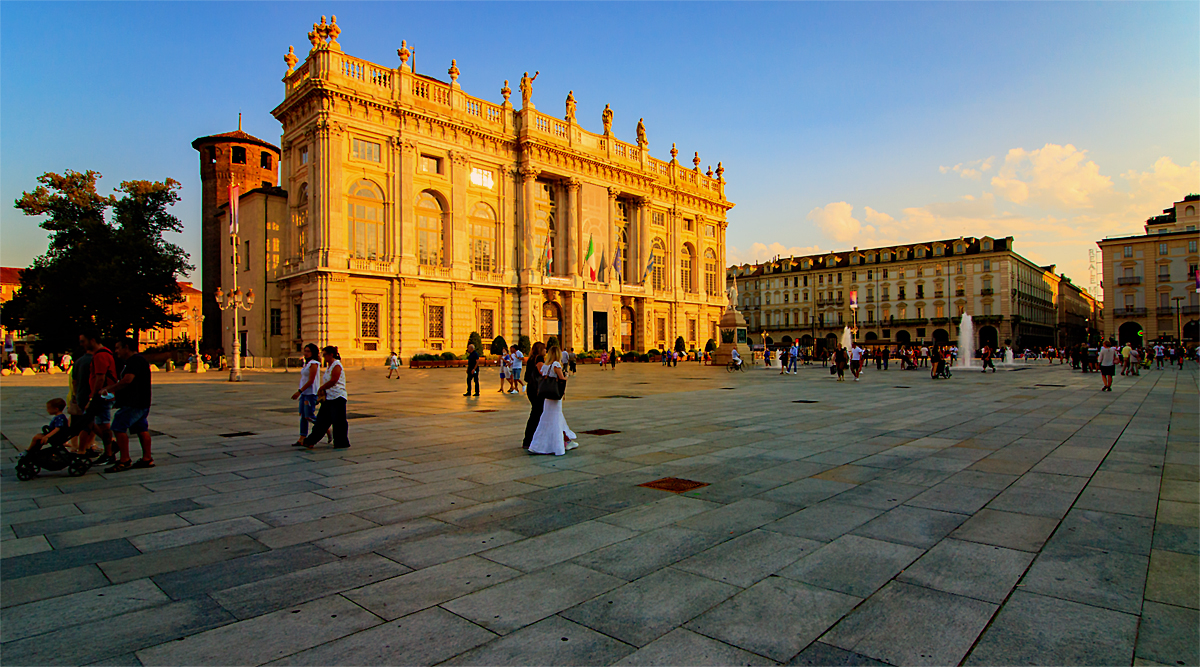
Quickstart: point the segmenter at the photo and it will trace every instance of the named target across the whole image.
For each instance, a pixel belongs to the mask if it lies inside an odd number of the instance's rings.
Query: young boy
[[[27,452],[31,453],[36,452],[56,436],[61,440],[68,427],[68,418],[62,413],[66,406],[66,401],[61,398],[55,398],[46,403],[46,411],[51,417],[49,425],[43,429],[43,433],[33,437]]]

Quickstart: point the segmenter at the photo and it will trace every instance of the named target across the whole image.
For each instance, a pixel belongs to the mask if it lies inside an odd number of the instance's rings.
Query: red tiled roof
[[[280,150],[277,146],[263,140],[259,139],[240,130],[217,134],[197,138],[192,143],[192,147],[198,151],[201,145],[207,143],[216,143],[239,142],[252,143],[267,147],[279,154]]]
[[[192,282],[177,282],[180,288],[181,294],[185,297],[193,295],[200,295],[201,291],[193,287]]]
[[[0,267],[0,284],[11,285],[19,285],[20,281],[20,276],[24,269],[13,267]]]

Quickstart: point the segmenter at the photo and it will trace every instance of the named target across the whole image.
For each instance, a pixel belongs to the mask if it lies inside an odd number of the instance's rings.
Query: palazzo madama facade
[[[601,115],[602,133],[586,131],[576,117],[574,95],[568,95],[563,116],[545,114],[534,106],[536,76],[523,75],[517,84],[520,108],[514,108],[507,80],[498,104],[467,95],[460,87],[457,63],[450,63],[448,83],[414,72],[406,43],[398,51],[398,67],[388,67],[345,55],[338,41],[340,28],[322,18],[309,36],[312,47],[303,63],[289,48],[284,99],[272,112],[282,125],[280,184],[286,191],[286,221],[262,220],[264,250],[278,255],[261,262],[266,302],[249,337],[276,359],[295,355],[300,343],[339,344],[344,356],[368,358],[449,350],[462,353],[471,332],[478,331],[486,343],[499,334],[514,344],[521,333],[536,341],[555,336],[577,351],[606,348],[641,351],[672,344],[678,336],[698,348],[712,337],[726,301],[724,274],[726,214],[733,205],[724,198],[723,168],[701,170],[698,154],[689,168],[679,163],[674,145],[669,162],[651,158],[642,121],[633,144],[615,138],[612,111],[606,106]],[[256,235],[255,215],[270,215],[271,206],[252,204],[253,190],[241,198],[242,235]],[[248,255],[262,256],[248,244]]]

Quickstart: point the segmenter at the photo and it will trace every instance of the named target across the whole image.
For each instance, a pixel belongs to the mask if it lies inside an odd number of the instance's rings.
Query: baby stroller
[[[70,452],[66,448],[64,442],[49,442],[36,451],[23,453],[18,460],[16,467],[16,474],[19,481],[27,481],[36,477],[41,470],[56,471],[66,468],[70,477],[78,477],[87,473],[91,466],[91,460],[86,456]],[[43,432],[47,432],[48,427],[43,427]]]
[[[936,365],[936,370],[932,377],[934,379],[948,379],[952,377],[952,374],[950,370],[950,364],[945,360],[939,360]]]

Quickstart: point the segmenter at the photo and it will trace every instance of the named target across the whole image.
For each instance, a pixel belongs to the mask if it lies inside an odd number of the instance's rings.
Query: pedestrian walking
[[[846,368],[849,358],[847,350],[843,347],[839,345],[834,355],[834,362],[838,382],[843,382]]]
[[[138,353],[136,340],[126,337],[116,343],[116,355],[122,362],[118,381],[102,388],[101,395],[114,394],[114,404],[117,409],[111,423],[111,431],[114,435],[120,458],[110,467],[105,469],[105,473],[116,473],[132,469],[155,468],[151,450],[151,436],[149,432],[148,420],[151,404],[151,373],[148,361]],[[133,462],[130,455],[129,438],[131,433],[138,437],[142,455],[138,461]]]
[[[474,397],[480,396],[479,379],[479,354],[472,343],[467,345],[467,392],[462,395],[467,396],[471,396],[471,389],[472,381],[474,381]]]
[[[996,369],[993,363],[993,358],[994,352],[990,345],[985,344],[982,350],[982,373],[986,373],[989,367],[995,373]]]
[[[391,379],[393,372],[396,374],[396,380],[400,379],[399,368],[399,359],[397,356],[395,351],[393,350],[388,358],[386,363],[389,369],[387,379]]]
[[[523,365],[525,356],[516,344],[510,347],[510,378],[511,388],[509,393],[519,393],[527,389],[527,384],[521,379]]]
[[[577,372],[577,357],[572,346],[569,351],[568,355],[569,361],[569,372],[573,377]]]
[[[310,427],[315,421],[316,417],[317,393],[317,378],[320,373],[319,350],[315,344],[309,343],[303,347],[303,365],[301,369],[298,390],[292,395],[292,400],[298,400],[298,411],[300,420],[299,437],[293,446],[304,446],[305,439],[309,433]]]
[[[84,405],[84,422],[94,434],[99,436],[104,446],[104,455],[92,465],[105,465],[118,463],[113,450],[114,443],[110,428],[112,403],[114,398],[111,394],[105,395],[103,390],[117,381],[116,361],[112,352],[100,342],[98,332],[94,329],[90,329],[80,336],[80,345],[92,356],[88,367],[87,390],[87,401]]]
[[[611,371],[615,372],[615,369],[618,362],[618,356],[614,346],[611,350],[609,354],[609,359],[610,367]]]
[[[859,381],[862,369],[862,359],[864,351],[857,343],[853,343],[849,353],[851,369],[855,382]]]
[[[327,346],[321,350],[326,367],[322,376],[323,383],[317,391],[320,406],[312,432],[304,440],[304,446],[310,450],[332,428],[334,449],[350,448],[348,436],[346,376],[337,346]]]
[[[545,361],[545,345],[541,342],[536,342],[531,349],[528,366],[525,372],[526,394],[531,404],[531,412],[528,418],[522,444],[523,449],[528,450],[540,420],[544,407],[544,402],[540,397],[538,390],[538,380],[541,376],[541,369]]]
[[[570,430],[562,411],[562,399],[543,398],[544,406],[528,450],[533,454],[544,454],[563,455],[567,451],[576,447],[576,434]],[[541,374],[543,378],[554,378],[565,384],[567,378],[559,359],[560,353],[558,347],[554,346],[546,353],[546,359],[552,361],[542,365]]]
[[[499,373],[500,383],[498,393],[506,393],[505,385],[507,381],[511,384],[509,379],[511,375],[511,355],[506,349],[499,359],[500,365]]]
[[[1102,391],[1107,391],[1111,392],[1116,360],[1118,355],[1115,340],[1110,339],[1107,343],[1104,343],[1098,352],[1098,362],[1103,382]]]

